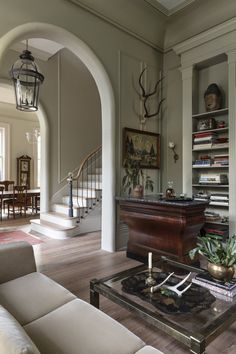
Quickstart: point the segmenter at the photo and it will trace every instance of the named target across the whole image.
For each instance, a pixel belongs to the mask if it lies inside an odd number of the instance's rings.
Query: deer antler
[[[142,77],[146,69],[147,68],[144,68],[141,73],[139,77],[139,83],[141,90],[142,94],[141,97],[143,101],[144,111],[145,111],[144,118],[145,119],[153,117],[159,114],[161,107],[162,104],[165,99],[162,99],[158,104],[157,112],[151,113],[148,112],[147,101],[150,97],[155,95],[157,92],[158,87],[162,81],[163,79],[164,78],[159,79],[156,83],[154,87],[153,91],[152,91],[148,93],[145,92],[145,89],[142,83]]]

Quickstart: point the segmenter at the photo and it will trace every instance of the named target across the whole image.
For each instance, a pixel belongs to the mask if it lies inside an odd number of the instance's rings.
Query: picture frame
[[[123,166],[125,167],[127,159],[141,162],[140,163],[140,168],[149,169],[160,169],[160,134],[151,132],[138,130],[130,128],[123,128]]]

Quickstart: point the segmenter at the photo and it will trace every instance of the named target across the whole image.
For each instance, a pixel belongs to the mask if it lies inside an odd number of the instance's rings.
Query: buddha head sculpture
[[[212,111],[217,110],[221,108],[222,98],[222,94],[217,84],[213,83],[207,87],[207,89],[204,94],[205,105],[206,111]]]

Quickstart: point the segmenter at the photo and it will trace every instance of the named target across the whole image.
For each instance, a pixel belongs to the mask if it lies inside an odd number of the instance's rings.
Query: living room
[[[103,167],[102,174],[103,189],[102,194],[102,221],[101,234],[95,233],[88,238],[83,236],[66,240],[52,240],[46,243],[47,236],[42,236],[43,242],[34,247],[38,269],[66,287],[85,301],[89,301],[89,281],[94,278],[100,278],[137,265],[137,261],[127,258],[125,253],[129,234],[121,219],[115,197],[122,195],[122,181],[125,171],[123,165],[123,132],[127,128],[160,134],[160,169],[147,169],[154,184],[153,194],[165,192],[169,181],[173,181],[176,195],[192,196],[192,153],[192,108],[195,99],[192,91],[196,68],[207,79],[200,81],[199,100],[203,105],[204,99],[202,93],[215,79],[222,83],[224,96],[228,96],[230,131],[229,195],[235,195],[236,184],[234,180],[235,158],[234,138],[235,134],[235,82],[234,37],[236,9],[234,1],[228,0],[226,5],[221,1],[204,0],[188,1],[169,10],[153,0],[124,1],[58,0],[40,2],[23,0],[19,4],[2,1],[0,36],[1,85],[11,85],[8,73],[18,54],[11,49],[14,44],[37,38],[49,40],[60,44],[66,60],[71,56],[65,66],[62,58],[58,54],[45,64],[35,57],[46,79],[40,90],[39,126],[42,138],[41,213],[49,213],[53,202],[62,189],[66,187],[66,178],[69,171],[75,170],[89,153],[101,143]],[[188,351],[183,345],[165,335],[128,312],[102,298],[101,306],[104,311],[125,325],[149,344],[166,353],[184,353]],[[165,99],[159,115],[143,120],[144,108],[140,96],[139,76],[145,67],[144,80],[146,90],[151,90],[162,74],[161,96]],[[209,353],[226,353],[234,344],[234,327],[231,327],[207,347]],[[92,78],[95,98],[91,99],[91,87],[85,87],[86,78],[80,81],[75,63],[78,59]],[[229,200],[229,235],[235,234],[235,197]],[[155,113],[157,102],[153,99],[148,109]],[[179,158],[175,160],[170,143],[174,143],[175,152]],[[227,81],[223,74],[227,65]],[[77,79],[72,83],[73,75]],[[217,58],[212,63],[211,58]]]

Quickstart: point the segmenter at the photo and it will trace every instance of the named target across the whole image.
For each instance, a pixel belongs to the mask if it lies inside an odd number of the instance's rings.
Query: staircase
[[[101,147],[96,149],[85,158],[77,172],[69,173],[67,181],[68,181],[67,194],[62,196],[60,202],[54,203],[51,208],[50,212],[40,214],[40,219],[31,219],[31,232],[34,232],[42,234],[52,238],[63,239],[85,233],[101,230],[101,210],[102,188],[101,148]]]

